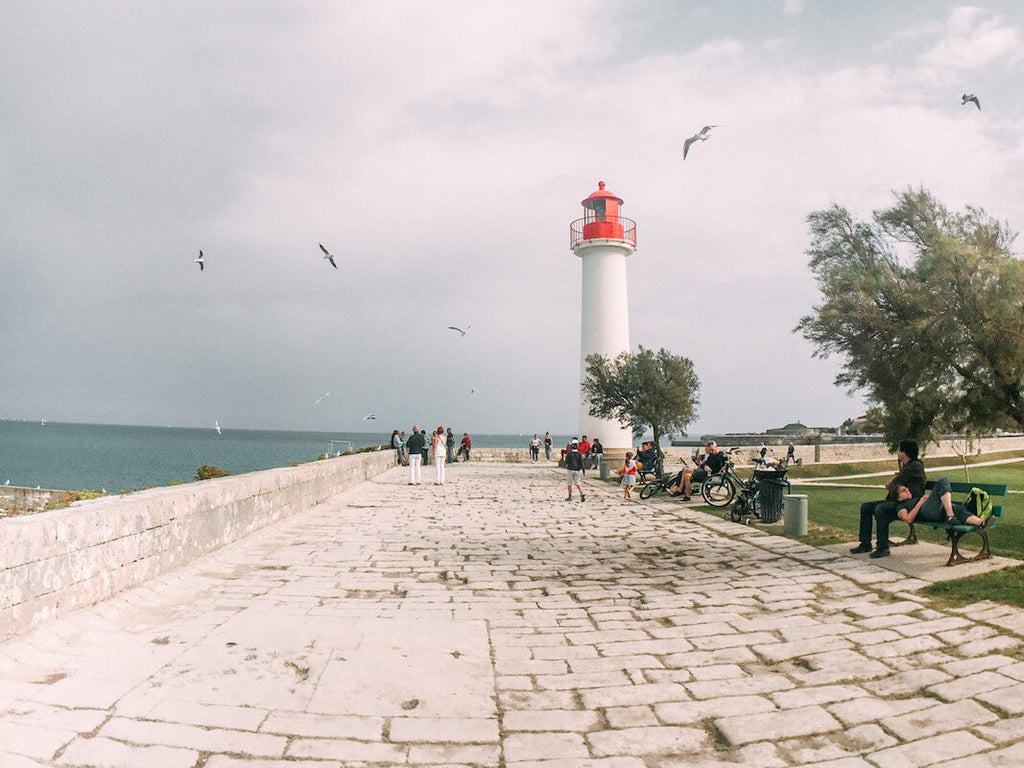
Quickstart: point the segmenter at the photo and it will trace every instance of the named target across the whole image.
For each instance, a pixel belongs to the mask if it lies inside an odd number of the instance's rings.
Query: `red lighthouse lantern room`
[[[573,222],[570,227],[570,248],[575,249],[582,241],[593,240],[615,240],[628,242],[634,249],[636,245],[636,223],[630,219],[620,216],[620,209],[623,204],[623,200],[605,189],[605,181],[599,181],[598,190],[581,202],[585,212],[584,217]]]
[[[585,210],[583,233],[583,239],[624,239],[624,228],[619,216],[620,207],[624,201],[605,189],[605,181],[599,181],[598,190],[581,202]]]

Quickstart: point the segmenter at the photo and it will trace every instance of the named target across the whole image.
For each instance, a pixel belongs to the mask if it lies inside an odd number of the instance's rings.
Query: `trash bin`
[[[799,537],[807,535],[808,517],[808,497],[804,495],[794,495],[785,495],[784,534],[789,537]]]
[[[784,491],[788,489],[789,484],[785,479],[786,469],[756,469],[755,474],[759,482],[758,486],[760,507],[759,516],[762,522],[769,523],[775,523],[781,519],[783,511],[783,501]]]

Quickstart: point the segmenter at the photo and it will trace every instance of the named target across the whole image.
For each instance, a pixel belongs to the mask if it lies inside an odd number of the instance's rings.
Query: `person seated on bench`
[[[919,498],[925,496],[926,475],[924,465],[918,457],[920,448],[915,440],[902,440],[899,445],[897,456],[900,467],[899,471],[885,486],[887,492],[885,499],[861,503],[860,511],[859,534],[859,545],[849,551],[853,554],[869,552],[872,559],[890,555],[888,532],[890,524],[897,518],[898,511],[897,488],[903,486],[909,488],[914,498]],[[877,545],[873,552],[871,544],[873,523],[876,530]]]
[[[927,496],[914,499],[909,489],[902,485],[897,488],[899,505],[898,515],[901,520],[912,524],[917,518],[924,522],[946,522],[967,525],[983,526],[987,523],[981,518],[968,512],[963,504],[952,502],[950,481],[945,477],[940,477]]]
[[[702,482],[712,475],[722,472],[729,458],[720,450],[715,441],[709,441],[706,445],[706,451],[702,459],[699,457],[695,459],[696,467],[692,469],[684,468],[681,473],[679,483],[669,489],[672,496],[682,496],[683,501],[690,501],[690,493],[692,482]]]
[[[640,463],[642,475],[654,471],[657,461],[657,453],[653,441],[645,441],[636,452],[634,459]]]

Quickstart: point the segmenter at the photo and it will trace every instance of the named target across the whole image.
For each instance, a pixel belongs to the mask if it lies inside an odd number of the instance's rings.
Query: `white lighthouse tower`
[[[598,190],[582,201],[585,215],[570,225],[571,249],[582,261],[582,275],[581,382],[585,376],[587,355],[596,353],[612,358],[629,350],[629,323],[626,272],[626,258],[636,250],[636,222],[618,215],[623,200],[605,189],[605,183],[600,181]],[[614,420],[596,418],[589,414],[590,403],[581,391],[579,429],[592,441],[594,437],[600,437],[606,456],[618,458],[633,445],[631,428]]]

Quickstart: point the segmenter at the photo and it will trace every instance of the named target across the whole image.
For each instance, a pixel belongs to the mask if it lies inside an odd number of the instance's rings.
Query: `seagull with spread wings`
[[[317,399],[314,403],[314,405],[318,405],[321,401],[328,397],[331,393],[330,392],[326,392]]]
[[[201,272],[203,271],[205,261],[203,251],[199,249],[199,256],[193,261],[199,264]]]
[[[973,94],[962,94],[962,106],[967,104],[973,102],[979,111],[981,111],[980,102],[977,96]]]
[[[687,158],[688,151],[692,144],[698,141],[704,141],[708,140],[711,129],[721,126],[715,125],[705,125],[702,129],[692,136],[686,139],[684,143],[683,156],[684,160]]]
[[[448,329],[453,330],[459,333],[461,337],[465,337],[468,331],[471,327],[471,325],[467,325],[465,329],[453,326],[448,326]]]
[[[337,269],[337,267],[333,255],[326,249],[322,243],[318,243],[320,250],[324,253],[323,258],[328,260],[333,268]]]
[[[376,414],[372,412],[367,414],[367,415],[363,417],[363,421],[377,420]]]

